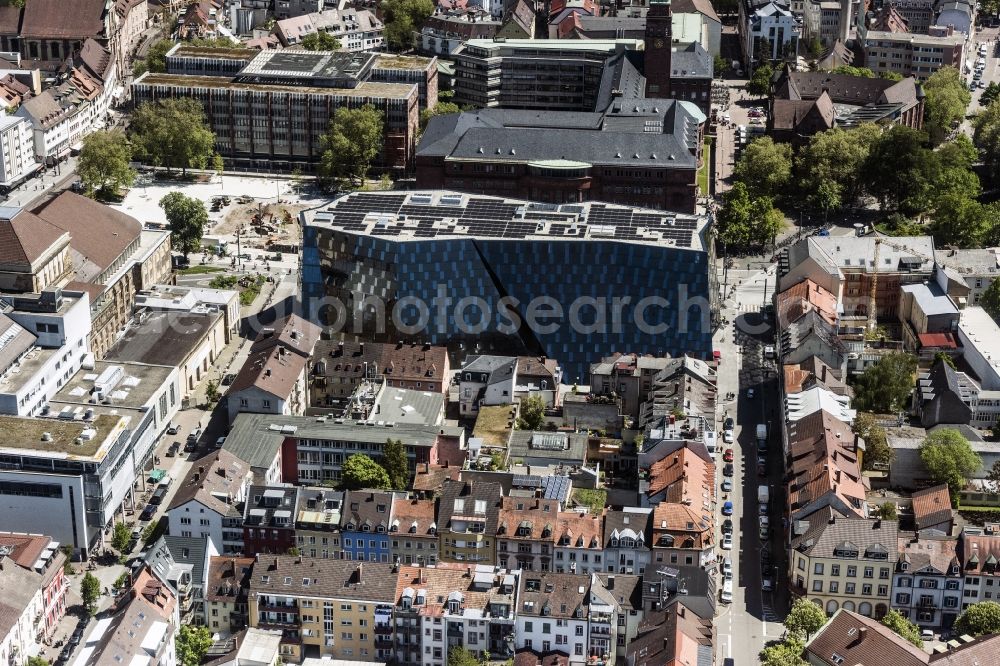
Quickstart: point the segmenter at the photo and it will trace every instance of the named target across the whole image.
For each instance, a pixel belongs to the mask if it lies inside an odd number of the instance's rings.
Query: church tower
[[[650,0],[646,21],[644,40],[644,72],[646,79],[646,98],[671,98],[670,78],[671,71],[672,21],[670,0]]]

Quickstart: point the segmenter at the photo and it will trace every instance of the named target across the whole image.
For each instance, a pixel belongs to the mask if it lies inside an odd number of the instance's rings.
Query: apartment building
[[[640,355],[616,353],[592,364],[590,368],[590,382],[591,392],[596,395],[613,396],[620,402],[622,414],[638,419],[639,415],[640,405],[646,401],[652,389],[654,375],[668,365],[670,359],[649,354]]]
[[[242,505],[247,500],[253,477],[248,465],[225,450],[219,450],[192,465],[187,475],[181,482],[166,512],[168,523],[168,533],[177,536],[196,536],[210,539],[218,552],[224,555],[235,555],[243,552],[243,517]]]
[[[30,123],[26,118],[2,115],[0,119],[0,192],[6,192],[16,187],[39,168],[39,164],[36,160],[33,145],[33,136]]]
[[[548,499],[517,497],[503,497],[499,516],[496,538],[497,564],[503,568],[542,572],[555,570],[554,561],[554,550],[557,537],[556,531],[560,506],[558,501]]]
[[[311,559],[294,556],[268,556],[259,558],[251,578],[249,600],[250,627],[283,631],[282,659],[299,663],[307,654],[319,654],[320,658],[386,662],[392,655],[393,609],[398,578],[390,564],[327,559]]]
[[[386,563],[390,561],[390,540],[389,533],[394,521],[392,512],[397,493],[382,491],[350,490],[345,492],[341,514],[341,545],[344,558],[348,560],[379,562]]]
[[[277,21],[274,33],[285,47],[301,43],[302,39],[309,35],[324,32],[338,39],[341,45],[341,50],[349,52],[370,51],[378,50],[382,46],[384,25],[371,11],[349,7],[342,10],[334,9],[327,9]]]
[[[300,488],[285,484],[278,486],[266,486],[254,485],[249,488],[244,506],[243,537],[243,554],[250,556],[260,553],[285,553],[291,548],[296,546],[295,523],[299,504]]]
[[[405,171],[411,167],[415,151],[420,109],[435,106],[437,98],[436,61],[398,56],[387,58],[371,52],[349,53],[267,50],[258,52],[241,49],[212,50],[210,58],[194,49],[178,46],[167,59],[167,73],[146,73],[133,81],[132,91],[135,104],[173,97],[195,98],[204,106],[209,125],[216,136],[216,148],[233,165],[270,170],[313,169],[322,154],[321,140],[337,110],[371,104],[384,114],[383,148],[376,165],[386,170]]]
[[[394,657],[401,666],[436,666],[447,661],[449,649],[457,646],[464,647],[478,656],[488,654],[495,659],[507,659],[514,655],[515,618],[518,614],[520,572],[484,565],[439,564],[435,567],[402,566],[399,570],[394,599],[395,649]]]
[[[867,31],[862,43],[863,65],[878,75],[884,73],[895,73],[905,77],[911,76],[923,82],[942,67],[952,67],[961,70],[963,64],[966,36],[949,28],[932,29],[931,34],[916,34],[911,32],[895,33],[880,31]]]
[[[241,308],[238,290],[219,289],[161,284],[152,284],[156,276],[154,268],[149,276],[144,276],[141,281],[144,287],[136,293],[136,307],[152,312],[163,311],[186,312],[201,308],[222,313],[226,331],[225,341],[227,345],[240,332],[241,316]]]
[[[208,570],[204,593],[205,615],[206,626],[214,633],[237,634],[249,625],[249,586],[256,560],[252,558],[229,556],[214,556],[209,558]]]
[[[788,0],[740,0],[738,7],[738,30],[743,63],[752,71],[763,64],[783,59],[789,54],[796,54],[802,30],[799,18],[791,11]]]
[[[340,534],[344,492],[325,487],[308,487],[301,489],[298,511],[295,521],[295,535],[299,553],[304,557],[314,557],[343,559],[340,547]]]
[[[854,4],[849,0],[809,0],[804,3],[803,21],[805,39],[818,38],[824,47],[829,47],[838,41],[845,43],[849,36],[853,20],[852,10]]]
[[[207,588],[209,567],[211,558],[220,554],[215,549],[213,542],[206,538],[169,535],[163,535],[142,553],[142,561],[154,577],[171,588],[176,595],[176,613],[180,622],[186,624],[206,624],[205,592]]]
[[[308,405],[308,386],[313,349],[320,335],[320,328],[314,324],[292,313],[270,326],[262,327],[252,345],[247,358],[225,393],[230,424],[239,412],[246,412],[282,415],[302,415]]]
[[[819,409],[806,416],[790,423],[785,432],[787,440],[785,452],[788,459],[787,510],[790,520],[802,520],[821,509],[832,507],[840,514],[863,518],[867,515],[866,486],[861,473],[855,436],[847,423],[826,409]]]
[[[711,513],[698,507],[692,507],[677,503],[663,502],[653,509],[652,543],[651,543],[653,566],[676,565],[707,567],[714,564],[716,559],[714,521]]]
[[[605,540],[604,549],[605,571],[610,573],[642,575],[651,560],[650,546],[652,539],[652,520],[653,508],[624,507],[620,509],[610,509],[605,512],[604,535]]]
[[[604,572],[603,512],[595,514],[582,511],[563,511],[558,514],[555,528],[554,571],[558,573],[575,573],[586,574]]]
[[[961,534],[958,552],[964,578],[962,589],[962,609],[980,601],[1000,599],[1000,537],[995,530],[980,532],[972,530],[966,530]]]
[[[515,643],[518,647],[537,651],[543,654],[556,650],[569,655],[568,664],[580,665],[597,661],[603,664],[605,655],[614,655],[617,648],[621,608],[613,593],[605,588],[602,580],[597,576],[584,577],[549,572],[537,573],[524,572],[521,576],[518,599]]]
[[[496,544],[503,493],[500,484],[492,482],[468,482],[448,480],[443,484],[437,512],[437,531],[440,539],[439,550],[439,561],[446,562],[495,563],[497,551]]]
[[[390,527],[390,553],[393,562],[402,564],[433,565],[437,563],[439,539],[437,533],[435,500],[429,499],[419,499],[397,498],[393,500],[392,523]]]
[[[964,576],[957,553],[957,540],[949,535],[901,533],[898,540],[898,558],[893,576],[891,607],[920,627],[934,630],[950,628],[961,611]]]
[[[438,9],[423,25],[420,30],[420,52],[450,58],[470,39],[493,39],[500,27],[500,21],[493,20],[489,12],[481,10],[465,10],[444,12]]]
[[[438,393],[445,391],[451,373],[446,347],[412,343],[387,343],[320,340],[315,345],[314,359],[310,391],[310,403],[314,406],[329,406],[349,398],[363,381],[381,381],[390,387]]]
[[[898,562],[898,522],[893,520],[871,520],[840,515],[836,510],[828,507],[814,513],[802,521],[797,521],[792,536],[788,575],[793,596],[809,598],[831,615],[842,608],[868,617],[882,618],[890,608],[893,574]]]
[[[111,45],[110,51],[115,59],[117,72],[127,72],[131,61],[131,57],[149,23],[149,6],[147,0],[116,0],[114,4],[110,39]]]
[[[25,570],[38,574],[38,584],[40,588],[41,618],[33,618],[35,631],[44,640],[50,639],[55,632],[58,624],[66,613],[66,593],[70,584],[64,573],[65,556],[59,548],[59,543],[46,536],[35,534],[0,532],[0,547],[5,554],[0,560],[0,566],[14,564]]]

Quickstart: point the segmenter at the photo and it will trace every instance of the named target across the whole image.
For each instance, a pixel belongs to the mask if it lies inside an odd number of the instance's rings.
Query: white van
[[[733,587],[732,578],[724,580],[722,591],[720,597],[721,602],[728,604],[733,602],[732,593]]]

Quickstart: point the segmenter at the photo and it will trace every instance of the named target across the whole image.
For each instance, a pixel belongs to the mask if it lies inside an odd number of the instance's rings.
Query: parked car
[[[724,550],[731,550],[733,545],[732,536],[727,534],[723,538],[721,544],[721,548]]]
[[[176,435],[180,432],[181,428],[180,424],[175,422],[170,424],[167,429],[167,434],[172,435]]]
[[[732,463],[727,463],[723,469],[723,475],[726,477],[732,477],[734,474],[734,469]]]
[[[722,511],[723,516],[731,516],[733,513],[733,505],[732,501],[727,501],[723,504]]]
[[[747,399],[753,399],[755,395],[755,389],[751,387],[747,389],[746,394]]]
[[[196,427],[187,437],[187,441],[190,442],[196,443],[200,437],[202,433],[202,429],[200,427]]]
[[[155,514],[156,510],[156,506],[152,504],[148,504],[143,510],[140,516],[140,520],[144,521],[148,521],[152,519]]]
[[[222,447],[225,442],[226,438],[225,436],[221,436],[216,440],[215,444],[215,448],[222,448]]]
[[[734,443],[734,433],[732,429],[728,430],[724,430],[723,439],[724,443],[730,444]]]
[[[734,450],[730,448],[725,450],[723,457],[723,461],[731,463],[734,459]]]
[[[732,560],[728,557],[724,557],[722,564],[722,571],[725,578],[732,578]]]
[[[733,430],[735,425],[733,417],[727,417],[724,421],[724,430]]]
[[[728,479],[724,479],[721,484],[720,488],[723,493],[728,493],[732,492],[733,486],[732,482]]]
[[[723,534],[731,534],[733,531],[733,524],[731,519],[727,518],[722,522],[721,530]]]

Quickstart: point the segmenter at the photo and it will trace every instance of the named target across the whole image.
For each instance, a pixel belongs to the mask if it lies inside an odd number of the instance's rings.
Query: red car
[[[725,450],[723,458],[725,462],[733,462],[734,458],[734,453],[732,448]]]

